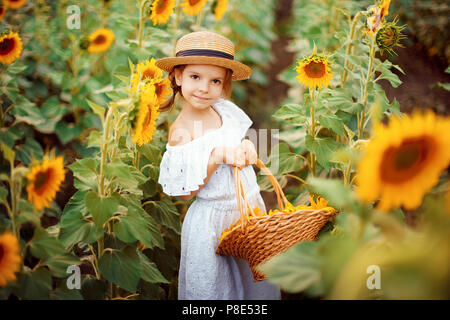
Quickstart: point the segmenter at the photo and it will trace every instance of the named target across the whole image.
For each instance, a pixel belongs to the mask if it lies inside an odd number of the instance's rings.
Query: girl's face
[[[181,86],[181,91],[186,103],[190,104],[194,108],[202,110],[206,109],[216,102],[221,97],[226,75],[226,69],[222,67],[211,65],[186,65],[182,73],[179,68],[175,69],[175,77],[177,85]]]

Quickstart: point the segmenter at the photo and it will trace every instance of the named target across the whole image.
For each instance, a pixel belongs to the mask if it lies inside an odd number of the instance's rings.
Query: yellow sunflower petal
[[[167,23],[170,17],[174,10],[176,4],[176,0],[155,0],[152,5],[150,18],[152,21],[154,26],[155,25],[161,25]]]
[[[183,12],[187,14],[189,16],[195,16],[199,14],[202,10],[206,4],[207,0],[183,0],[182,4],[181,2],[181,7],[183,7]]]
[[[7,7],[4,5],[0,4],[0,20],[2,20],[6,12]]]
[[[332,78],[332,73],[330,63],[325,55],[317,55],[315,46],[314,51],[312,55],[303,59],[299,61],[296,70],[298,75],[297,78],[300,83],[310,88],[323,87],[329,86]]]
[[[34,206],[38,211],[45,207],[50,207],[50,203],[56,198],[56,194],[59,190],[61,185],[65,178],[65,172],[63,159],[62,155],[52,159],[46,155],[42,163],[32,166],[26,176],[28,180],[27,190],[28,196],[28,200],[33,203]]]
[[[19,243],[16,237],[10,232],[7,232],[0,235],[0,287],[4,287],[8,282],[16,280],[15,272],[19,270],[21,261],[20,254],[20,248]]]
[[[153,58],[140,63],[136,67],[136,72],[132,75],[131,80],[131,88],[133,92],[138,88],[139,82],[145,83],[149,81],[159,81],[163,77],[163,72],[160,68],[156,66],[156,60]]]
[[[20,57],[23,48],[23,44],[21,39],[19,35],[15,32],[10,31],[9,34],[5,34],[0,37],[0,62],[5,64],[9,64],[13,63],[16,59]]]
[[[425,114],[416,113],[402,118],[394,117],[390,119],[388,126],[379,125],[375,129],[374,136],[367,145],[364,155],[357,167],[356,188],[357,193],[361,200],[368,202],[380,199],[378,208],[383,211],[387,211],[403,206],[407,209],[415,209],[420,205],[426,192],[437,184],[440,174],[450,164],[450,121],[446,118],[436,116],[432,111]]]
[[[215,17],[217,21],[221,20],[226,11],[228,3],[228,0],[216,0],[214,4],[215,5],[213,10],[214,12]]]
[[[159,114],[159,107],[158,100],[157,96],[155,92],[155,87],[152,83],[148,83],[145,87],[140,99],[139,111],[138,113],[133,140],[133,142],[140,146],[151,141],[154,133],[156,120]]]
[[[3,0],[3,3],[10,8],[15,9],[21,8],[26,2],[28,0]]]
[[[109,29],[105,28],[101,28],[99,29],[98,29],[94,32],[90,34],[88,38],[89,42],[88,51],[90,53],[99,53],[107,51],[109,49],[115,38],[113,31]]]

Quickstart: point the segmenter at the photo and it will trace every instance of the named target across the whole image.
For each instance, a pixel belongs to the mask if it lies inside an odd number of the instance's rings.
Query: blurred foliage
[[[430,56],[438,56],[450,63],[450,45],[448,40],[450,36],[449,32],[450,28],[450,5],[448,1],[444,0],[391,0],[392,15],[398,15],[402,24],[408,24],[408,35],[413,38],[421,44],[425,46]]]

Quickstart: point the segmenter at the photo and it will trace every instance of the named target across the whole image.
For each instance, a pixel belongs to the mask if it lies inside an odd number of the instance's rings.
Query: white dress
[[[235,189],[233,167],[220,163],[206,184],[197,194],[196,198],[187,211],[182,227],[178,296],[179,300],[242,300],[267,299],[276,300],[280,299],[280,287],[267,281],[254,282],[250,268],[245,260],[216,254],[215,251],[222,231],[240,218]],[[212,106],[222,118],[222,126],[218,129],[207,132],[202,136],[183,145],[175,146],[167,145],[160,166],[160,175],[158,181],[161,185],[165,194],[172,196],[189,195],[191,191],[198,190],[207,175],[207,165],[212,150],[218,146],[228,146],[235,147],[239,145],[252,123],[251,119],[237,106],[228,100],[220,99]],[[253,167],[247,166],[241,169],[242,183],[250,204],[265,210],[265,205],[260,193]]]

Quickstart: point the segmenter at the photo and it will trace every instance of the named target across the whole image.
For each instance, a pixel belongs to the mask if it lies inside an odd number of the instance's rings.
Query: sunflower
[[[217,21],[221,20],[226,11],[228,3],[228,0],[215,0],[213,4],[212,9]]]
[[[332,77],[330,64],[331,64],[327,57],[324,55],[318,55],[316,52],[316,45],[314,48],[312,55],[308,57],[306,57],[299,61],[296,70],[298,74],[297,78],[300,83],[311,88],[321,87],[322,86],[327,87],[330,83]]]
[[[6,12],[6,8],[8,8],[4,5],[0,4],[0,20],[2,20]]]
[[[19,270],[21,261],[20,254],[20,248],[19,243],[16,237],[10,232],[7,232],[0,235],[0,287],[4,287],[8,282],[16,280],[15,272]]]
[[[166,99],[172,92],[170,79],[160,79],[153,82],[153,83],[155,87],[155,92],[157,96],[158,100],[158,105],[159,105],[163,104],[166,100]]]
[[[89,42],[88,51],[90,53],[100,53],[108,50],[113,42],[115,38],[113,31],[109,29],[105,28],[99,28],[94,32],[90,34],[88,38]]]
[[[142,63],[139,63],[136,68],[136,73],[133,74],[131,80],[131,85],[132,91],[136,91],[137,88],[140,81],[145,82],[148,80],[152,81],[161,79],[163,75],[163,71],[155,65],[156,61],[153,57],[151,60],[146,60]]]
[[[61,185],[65,178],[65,173],[63,160],[63,156],[53,157],[45,156],[43,161],[39,164],[33,165],[26,176],[28,180],[27,190],[28,194],[28,200],[33,203],[34,207],[38,210],[40,210],[44,207],[50,207],[50,203],[54,200],[56,194],[59,190]]]
[[[394,19],[394,21],[384,24],[376,34],[376,43],[382,54],[385,50],[391,54],[396,54],[393,50],[395,46],[404,47],[400,43],[401,39],[407,38],[401,32],[406,26],[396,26],[397,20],[398,19]]]
[[[6,64],[10,64],[14,62],[20,56],[22,51],[23,45],[22,41],[19,35],[15,32],[10,31],[9,34],[3,34],[0,38],[0,62]]]
[[[143,92],[140,99],[138,116],[137,117],[133,142],[140,146],[144,143],[147,143],[151,141],[154,133],[156,120],[159,114],[158,108],[159,108],[158,100],[157,96],[155,92],[155,87],[152,83],[148,83],[144,88]]]
[[[374,138],[368,143],[365,154],[358,164],[356,182],[358,195],[364,202],[371,202],[380,199],[378,207],[382,212],[397,208],[402,205],[409,210],[417,208],[421,203],[425,193],[437,184],[440,174],[450,164],[450,119],[436,116],[431,110],[424,114],[417,113],[403,118],[392,117],[387,126],[380,125],[376,126]]]
[[[389,6],[390,4],[390,0],[381,0],[375,5],[369,6],[367,10],[368,14],[366,22],[366,29],[362,32],[366,33],[373,39],[374,36],[382,26],[384,21],[384,17],[388,15]]]
[[[170,17],[174,10],[176,2],[175,0],[155,0],[152,5],[150,18],[152,21],[154,26],[155,25],[161,25],[167,23]]]
[[[202,10],[206,4],[207,0],[183,0],[183,3],[181,3],[181,7],[184,7],[183,12],[184,12],[189,16],[195,16],[199,14]]]
[[[3,0],[3,3],[10,8],[15,9],[17,9],[21,7],[25,4],[27,0]]]
[[[388,15],[389,11],[390,1],[392,0],[379,0],[377,4],[377,5],[380,9],[380,20],[383,21],[384,17]]]

